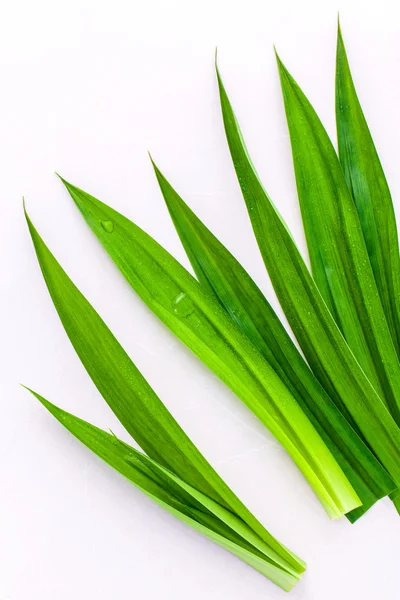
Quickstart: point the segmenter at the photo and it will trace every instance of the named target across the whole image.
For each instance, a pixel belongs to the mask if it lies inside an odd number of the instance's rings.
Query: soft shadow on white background
[[[221,122],[213,59],[218,44],[220,68],[257,170],[304,252],[305,248],[297,204],[290,151],[272,44],[315,106],[334,139],[334,67],[337,10],[341,10],[342,28],[357,87],[399,210],[400,184],[400,73],[399,9],[396,2],[270,1],[243,0],[51,1],[1,3],[0,14],[1,331],[0,472],[1,481],[0,540],[0,600],[123,600],[130,598],[269,600],[282,598],[284,593],[234,557],[174,520],[74,440],[18,383],[23,382],[57,404],[128,439],[84,371],[60,324],[43,283],[23,217],[21,198],[24,194],[32,219],[65,269],[106,321],[145,376],[202,451],[271,532],[308,562],[308,573],[291,594],[293,600],[397,599],[399,519],[389,501],[381,501],[358,523],[330,522],[305,481],[282,449],[248,411],[147,309],[129,288],[83,222],[54,171],[135,220],[187,266],[187,260],[170,221],[150,165],[147,149],[186,201],[245,266],[279,311],[255,243],[229,156]]]

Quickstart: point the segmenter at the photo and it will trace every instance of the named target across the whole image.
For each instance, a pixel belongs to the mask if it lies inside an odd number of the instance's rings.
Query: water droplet
[[[182,292],[173,300],[173,309],[176,314],[181,317],[187,317],[193,313],[195,309],[194,305],[192,301],[188,295]]]
[[[114,231],[114,225],[113,221],[107,220],[105,221],[101,221],[101,225],[104,230],[108,233],[110,233]]]

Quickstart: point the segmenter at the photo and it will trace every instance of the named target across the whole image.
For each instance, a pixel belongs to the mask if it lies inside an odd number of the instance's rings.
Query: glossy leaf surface
[[[300,578],[305,569],[304,562],[292,555],[290,563],[285,561],[240,518],[181,479],[155,461],[121,441],[114,436],[90,424],[59,408],[31,390],[29,390],[58,421],[78,439],[103,460],[123,475],[150,498],[177,518],[231,552],[288,592]]]
[[[346,474],[364,505],[347,514],[350,521],[355,521],[377,500],[389,494],[394,488],[393,482],[379,462],[326,393],[311,371],[270,305],[260,290],[242,266],[191,210],[156,167],[157,176],[166,203],[182,243],[201,284],[213,293],[231,317],[261,352],[275,371],[285,383],[310,418]]]
[[[354,86],[341,32],[339,26],[337,46],[336,81],[336,115],[339,155],[347,183],[355,202],[377,286],[398,356],[400,356],[400,265],[398,236],[394,209],[388,184]]]
[[[152,311],[236,393],[282,444],[302,471],[331,517],[338,517],[361,505],[359,499],[328,448],[286,386],[250,341],[229,317],[216,299],[210,294],[167,252],[153,239],[131,221],[108,206],[73,185],[64,182],[73,199],[89,225],[127,280]],[[103,221],[112,221],[114,225],[112,233],[106,232],[102,226]]]
[[[364,439],[398,486],[400,485],[400,430],[363,371],[343,337],[308,270],[286,225],[265,190],[250,159],[240,128],[217,69],[222,113],[226,135],[236,173],[244,196],[253,228],[264,262],[283,310],[312,370],[335,403]]]
[[[278,64],[291,142],[298,194],[310,257],[313,277],[324,299],[355,356],[372,384],[398,423],[400,423],[400,364],[392,341],[366,248],[359,217],[334,148],[322,124],[308,100],[280,60]]]

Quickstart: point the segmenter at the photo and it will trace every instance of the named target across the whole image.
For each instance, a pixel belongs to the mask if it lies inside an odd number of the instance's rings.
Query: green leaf
[[[72,282],[51,253],[27,216],[29,228],[43,275],[55,306],[68,336],[84,366],[99,391],[126,429],[149,456],[178,474],[185,477],[188,482],[221,501],[221,496],[215,492],[207,463],[200,454],[141,374],[104,322]]]
[[[183,342],[237,394],[286,449],[303,473],[331,517],[338,517],[361,505],[359,499],[331,453],[312,424],[281,380],[249,340],[229,317],[216,299],[205,290],[200,285],[177,261],[148,235],[132,222],[108,206],[71,184],[64,182],[73,199],[87,222],[127,280],[147,305]],[[110,234],[101,225],[106,221],[113,222],[113,229]]]
[[[334,148],[321,122],[304,94],[278,58],[278,64],[292,148],[298,194],[314,279],[324,299],[350,347],[371,383],[388,407],[396,421],[400,425],[400,364],[392,341],[366,248],[359,217]]]
[[[236,118],[217,69],[223,119],[227,138],[234,165],[261,253],[278,298],[294,333],[314,373],[337,405],[359,432],[395,482],[396,486],[400,486],[400,431],[392,417],[367,378],[341,334],[309,272],[285,224],[262,185],[249,156]]]
[[[29,390],[65,428],[103,460],[119,472],[154,501],[176,517],[234,554],[288,592],[301,577],[305,569],[305,563],[291,554],[291,563],[286,562],[240,518],[175,475],[160,464],[111,435],[59,408],[33,391]]]
[[[385,470],[326,393],[311,371],[270,305],[254,282],[236,259],[207,228],[176,192],[156,166],[156,173],[165,201],[178,233],[200,283],[212,293],[242,330],[256,346],[285,384],[307,414],[344,471],[364,505],[347,514],[351,522],[360,517],[374,502],[390,493],[394,488],[394,484]]]
[[[398,356],[400,357],[400,265],[398,236],[394,210],[390,192],[375,146],[354,87],[341,32],[339,25],[338,30],[336,80],[336,115],[339,155],[347,183],[351,191],[358,212],[365,241],[381,300]]]
[[[187,483],[237,514],[273,549],[287,562],[292,561],[292,555],[273,538],[228,487],[194,445],[169,412],[136,367],[98,314],[72,282],[51,253],[26,215],[28,225],[42,272],[54,304],[70,341],[95,385],[123,425],[149,457],[170,470]],[[294,568],[297,561],[297,556],[294,560]]]

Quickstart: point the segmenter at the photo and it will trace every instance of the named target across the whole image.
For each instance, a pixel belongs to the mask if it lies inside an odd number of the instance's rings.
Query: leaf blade
[[[298,85],[278,57],[278,66],[292,148],[298,194],[310,257],[313,277],[347,342],[368,378],[396,420],[400,425],[400,364],[390,334],[366,248],[358,215],[334,148],[321,122],[312,106]]]
[[[32,390],[28,389],[58,421],[74,436],[104,461],[124,476],[150,498],[180,520],[208,537],[243,560],[262,574],[287,591],[298,581],[305,569],[305,563],[299,558],[295,569],[278,555],[242,521],[223,507],[183,481],[153,460],[111,435],[57,407]],[[157,479],[156,473],[163,475]]]
[[[211,496],[215,493],[209,482],[211,476],[208,472],[208,464],[157,396],[100,317],[83,296],[62,269],[43,241],[27,215],[27,221],[42,272],[54,304],[69,338],[74,348],[92,380],[105,400],[129,433],[149,456],[178,474],[184,473],[188,481]],[[217,496],[216,500],[222,501],[221,497]]]
[[[357,208],[367,248],[379,293],[398,356],[400,356],[400,272],[399,245],[395,215],[391,196],[384,172],[354,86],[340,27],[338,24],[336,75],[336,115],[339,155],[347,183],[350,189]]]
[[[261,291],[240,264],[185,203],[155,165],[154,165],[163,196],[176,229],[200,283],[212,292],[231,317],[252,341],[288,387],[306,412],[345,472],[364,505],[346,515],[354,522],[375,502],[393,491],[394,483],[372,453],[337,408],[314,376]]]
[[[54,304],[68,337],[92,380],[107,403],[130,434],[153,460],[169,469],[179,477],[212,499],[230,509],[243,519],[259,536],[288,562],[293,560],[291,553],[278,542],[262,525],[239,499],[201,454],[166,408],[136,367],[98,314],[69,278],[51,253],[26,215],[28,224],[40,266]]]
[[[220,94],[221,107],[226,135],[234,166],[261,254],[281,305],[292,329],[314,373],[340,409],[356,427],[391,476],[396,485],[400,486],[400,438],[399,429],[361,369],[337,327],[310,274],[285,223],[266,192],[251,161],[238,123],[217,68],[217,75]]]
[[[168,253],[153,239],[131,221],[113,209],[76,187],[63,181],[86,221],[132,287],[157,316],[223,380],[270,430],[283,445],[304,474],[332,518],[337,517],[360,505],[360,501],[324,442],[281,380],[247,338],[228,317],[217,301],[201,287],[197,281]],[[114,222],[113,234],[107,234],[101,225],[106,220]],[[184,297],[186,309],[183,313],[174,305]]]

